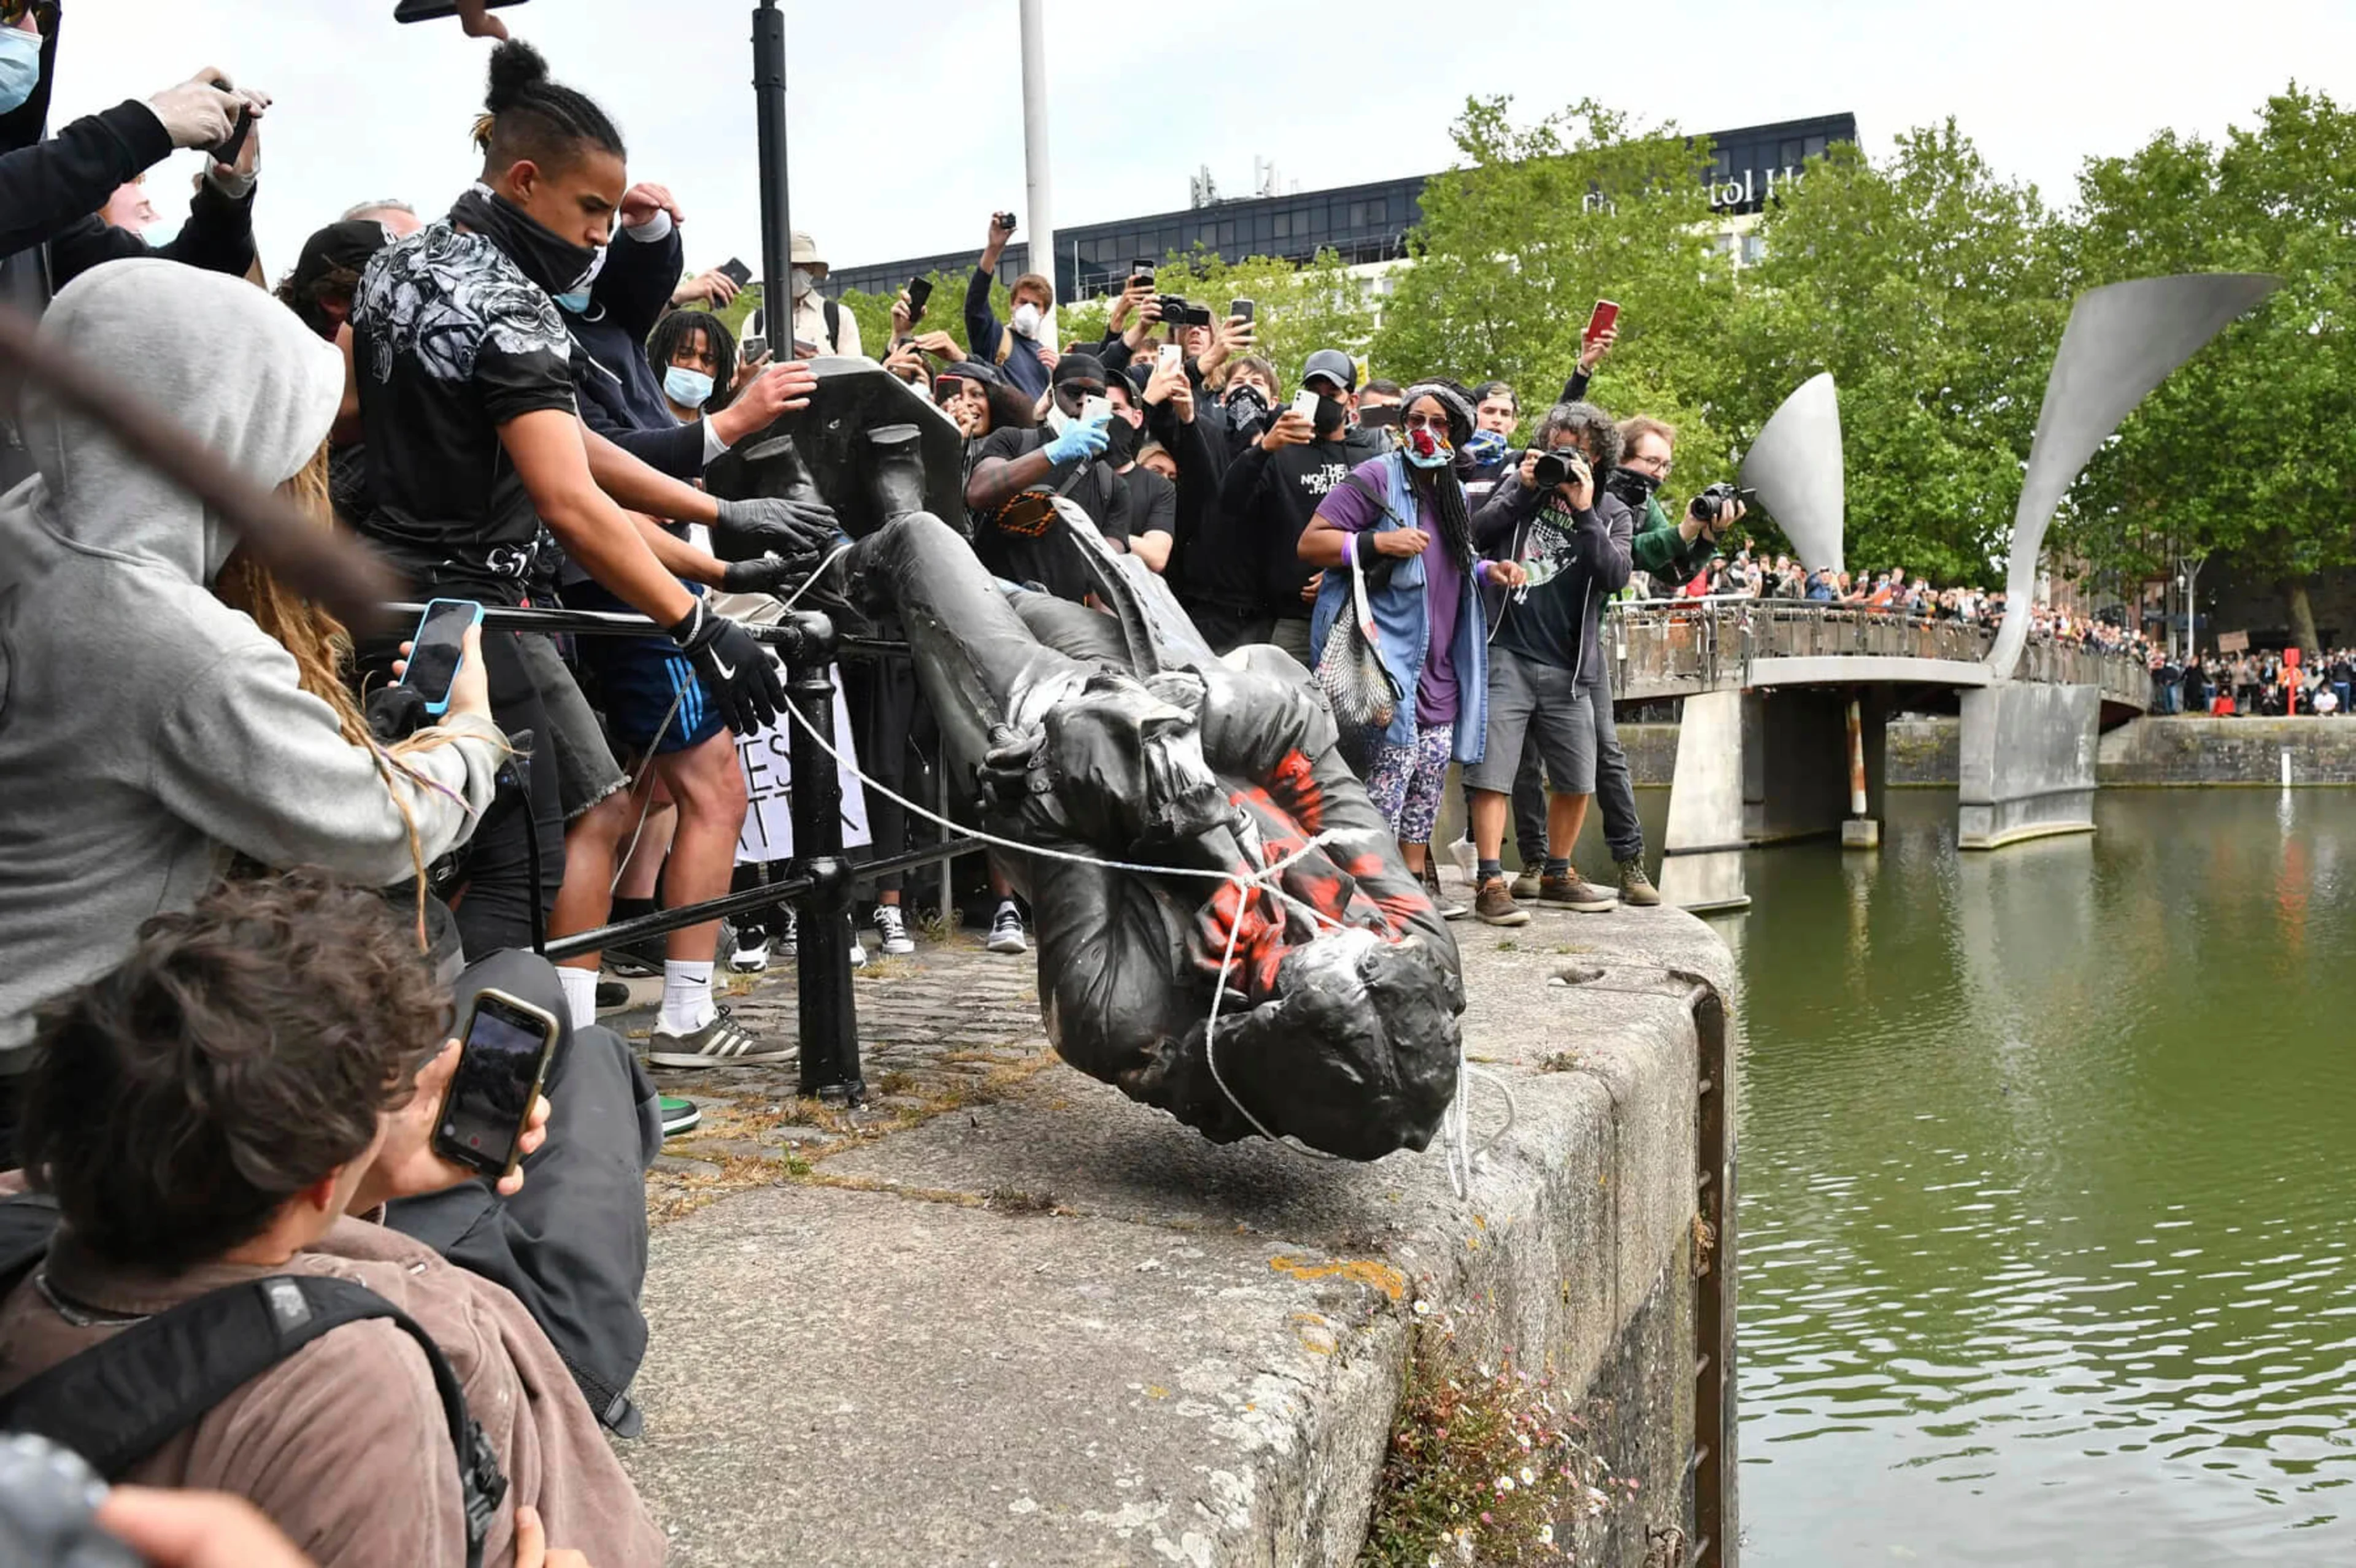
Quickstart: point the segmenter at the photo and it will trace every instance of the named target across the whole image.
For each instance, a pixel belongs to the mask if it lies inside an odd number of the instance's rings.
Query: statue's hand
[[[977,772],[977,786],[984,811],[1014,812],[1022,810],[1033,795],[1044,793],[1048,784],[1044,765],[1047,735],[1043,726],[1021,730],[1001,723],[991,730],[990,748]]]

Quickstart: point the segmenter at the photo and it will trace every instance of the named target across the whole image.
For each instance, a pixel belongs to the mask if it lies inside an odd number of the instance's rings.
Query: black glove
[[[717,517],[712,528],[714,552],[723,560],[744,562],[772,549],[790,560],[813,558],[830,547],[840,530],[835,516],[822,501],[772,497],[717,501]]]
[[[753,733],[771,724],[786,706],[782,681],[766,650],[739,623],[710,613],[700,598],[690,614],[669,629],[669,635],[692,663],[701,680],[732,731],[741,735]]]
[[[773,551],[753,559],[726,564],[720,585],[723,591],[734,593],[776,593],[809,575],[809,562],[806,560],[788,560]]]

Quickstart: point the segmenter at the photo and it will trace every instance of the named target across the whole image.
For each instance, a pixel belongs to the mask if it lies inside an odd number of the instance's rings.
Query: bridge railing
[[[1622,601],[1612,605],[1603,650],[1613,664],[1614,691],[1623,699],[1650,700],[1748,685],[1751,661],[1764,656],[1877,656],[1975,663],[1984,658],[1994,641],[1994,628],[1971,622],[1784,600],[1717,596],[1689,599]],[[2034,640],[2024,651],[2017,679],[2096,685],[2106,700],[2148,709],[2151,679],[2146,666],[2130,656]]]

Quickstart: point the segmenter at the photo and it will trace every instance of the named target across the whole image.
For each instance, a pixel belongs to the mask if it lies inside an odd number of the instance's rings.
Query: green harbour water
[[[1951,791],[1891,791],[1883,848],[1867,854],[1820,842],[1751,853],[1749,911],[1713,921],[1739,954],[1743,979],[1740,1200],[1740,1509],[1751,1565],[2069,1564],[2080,1568],[2356,1563],[2356,1111],[2351,1094],[2356,1011],[2356,790],[2104,791],[2096,833],[1960,856]]]

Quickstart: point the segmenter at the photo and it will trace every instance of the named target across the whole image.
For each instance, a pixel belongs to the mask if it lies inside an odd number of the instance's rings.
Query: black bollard
[[[856,1038],[856,1013],[850,964],[850,868],[842,857],[840,784],[836,763],[812,735],[812,729],[830,745],[841,744],[834,731],[834,688],[829,672],[837,641],[831,622],[825,615],[807,613],[790,616],[798,633],[787,657],[787,700],[806,724],[794,724],[791,738],[791,815],[794,838],[793,874],[809,878],[809,886],[797,900],[800,1093],[807,1096],[861,1104],[865,1094]]]

